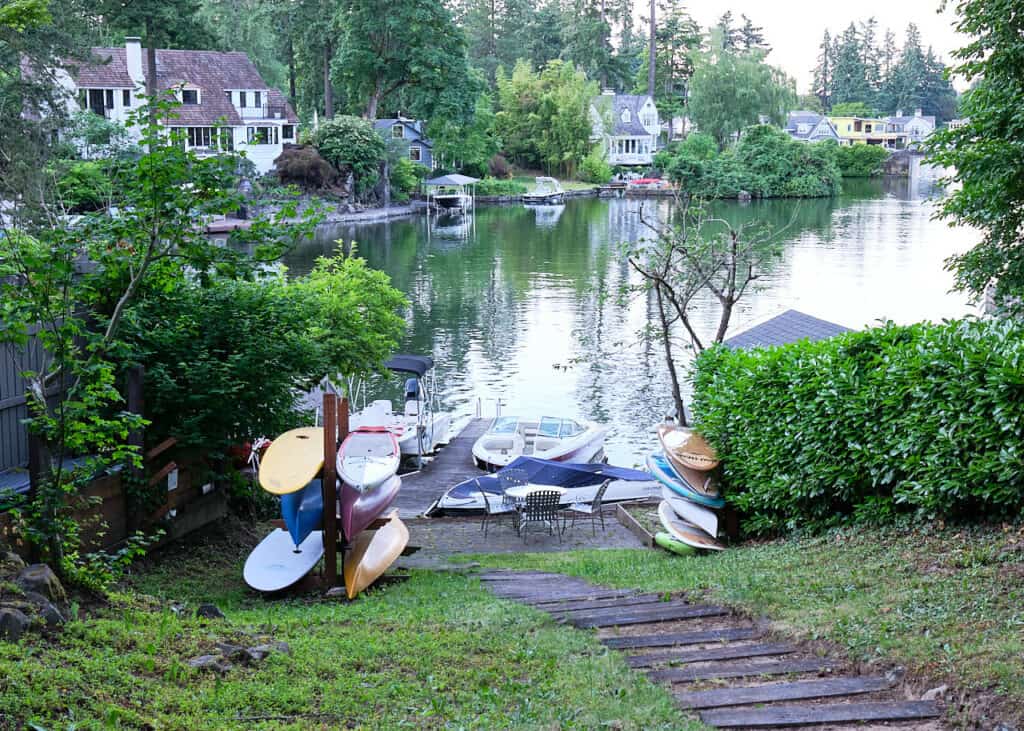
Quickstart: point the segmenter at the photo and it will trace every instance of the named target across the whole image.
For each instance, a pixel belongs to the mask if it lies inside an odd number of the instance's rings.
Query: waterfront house
[[[658,139],[661,127],[657,109],[651,95],[631,95],[617,94],[612,91],[605,92],[591,100],[590,111],[592,128],[591,141],[603,144],[606,160],[610,165],[639,166],[650,166],[653,162],[653,157],[658,148]]]
[[[793,139],[804,142],[817,142],[825,140],[832,140],[839,142],[840,138],[835,128],[829,119],[823,115],[808,111],[795,111],[789,113],[785,130]]]
[[[408,144],[408,154],[409,159],[430,169],[434,169],[433,151],[432,153],[433,144],[426,136],[426,121],[404,118],[400,115],[394,119],[379,119],[374,122],[374,129],[386,139],[402,140]]]
[[[839,143],[843,145],[866,144],[895,147],[900,135],[887,131],[887,121],[882,118],[872,118],[849,116],[830,116],[829,120],[839,136]]]
[[[902,110],[898,110],[895,116],[885,117],[887,132],[897,135],[896,146],[902,148],[913,147],[925,141],[936,129],[936,118],[930,115],[925,117],[919,107],[912,116],[904,116]]]
[[[157,90],[174,94],[180,104],[172,118],[160,120],[165,127],[181,130],[184,145],[200,154],[218,154],[222,152],[243,152],[261,174],[271,171],[285,144],[298,142],[298,118],[280,91],[268,86],[245,53],[196,50],[174,50],[160,49],[156,51]],[[56,73],[58,81],[66,90],[69,111],[86,110],[117,122],[125,122],[132,110],[144,104],[149,54],[138,38],[126,38],[124,47],[90,49],[95,63],[76,64]]]

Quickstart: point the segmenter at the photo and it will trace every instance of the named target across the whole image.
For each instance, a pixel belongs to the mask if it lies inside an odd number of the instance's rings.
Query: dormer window
[[[395,124],[392,128],[392,137],[396,139],[400,139],[404,138],[404,125],[400,124]]]
[[[199,91],[196,89],[183,89],[181,100],[183,105],[199,105]]]
[[[627,109],[623,109],[621,116],[621,121],[626,124],[629,124],[631,121],[631,112]]]

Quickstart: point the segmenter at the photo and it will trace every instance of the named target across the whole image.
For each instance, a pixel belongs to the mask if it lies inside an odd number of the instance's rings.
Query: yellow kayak
[[[401,554],[409,542],[409,531],[400,519],[396,508],[386,517],[387,523],[377,530],[365,530],[358,534],[345,556],[343,571],[348,599],[353,599],[382,575]]]
[[[286,432],[273,441],[260,462],[259,483],[264,490],[276,495],[283,495],[295,492],[303,488],[318,475],[323,466],[324,452],[324,433],[322,427],[304,427]]]

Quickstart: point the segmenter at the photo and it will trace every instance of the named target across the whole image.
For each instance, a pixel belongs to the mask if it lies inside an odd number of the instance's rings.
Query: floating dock
[[[472,455],[472,446],[486,430],[491,419],[474,418],[445,446],[441,448],[435,457],[418,471],[402,475],[402,486],[392,506],[399,508],[399,515],[402,519],[420,517],[446,491],[463,480],[487,474],[475,466]]]

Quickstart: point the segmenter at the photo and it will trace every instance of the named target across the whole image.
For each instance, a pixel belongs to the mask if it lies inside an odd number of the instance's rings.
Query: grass
[[[565,191],[584,190],[588,190],[600,187],[596,184],[572,180],[564,180],[558,179]],[[536,186],[535,178],[544,174],[538,171],[536,174],[517,174],[510,179],[526,186],[528,190],[532,190]]]
[[[652,591],[690,590],[776,620],[779,627],[801,637],[825,640],[843,647],[858,662],[901,663],[924,682],[945,683],[967,694],[965,714],[990,727],[992,718],[1019,723],[1024,720],[1024,525],[986,529],[883,529],[852,528],[817,537],[769,542],[704,556],[680,557],[663,552],[618,550],[520,556],[474,557],[486,565],[559,571],[615,587],[634,587]]]
[[[112,604],[90,617],[70,622],[60,635],[0,645],[0,709],[0,728],[22,728],[28,721],[46,728],[353,728],[580,729],[701,728],[675,710],[670,695],[628,670],[619,656],[604,649],[591,635],[557,625],[547,616],[523,606],[495,599],[472,577],[415,571],[409,581],[371,592],[353,603],[299,596],[271,601],[249,594],[241,582],[241,566],[249,547],[222,537],[218,541],[181,546],[159,556],[115,596]],[[187,668],[188,658],[214,652],[218,640],[249,645],[272,639],[290,643],[292,655],[274,654],[258,666],[237,666],[221,677]],[[228,620],[196,620],[191,611],[202,601],[213,601],[227,614]]]

